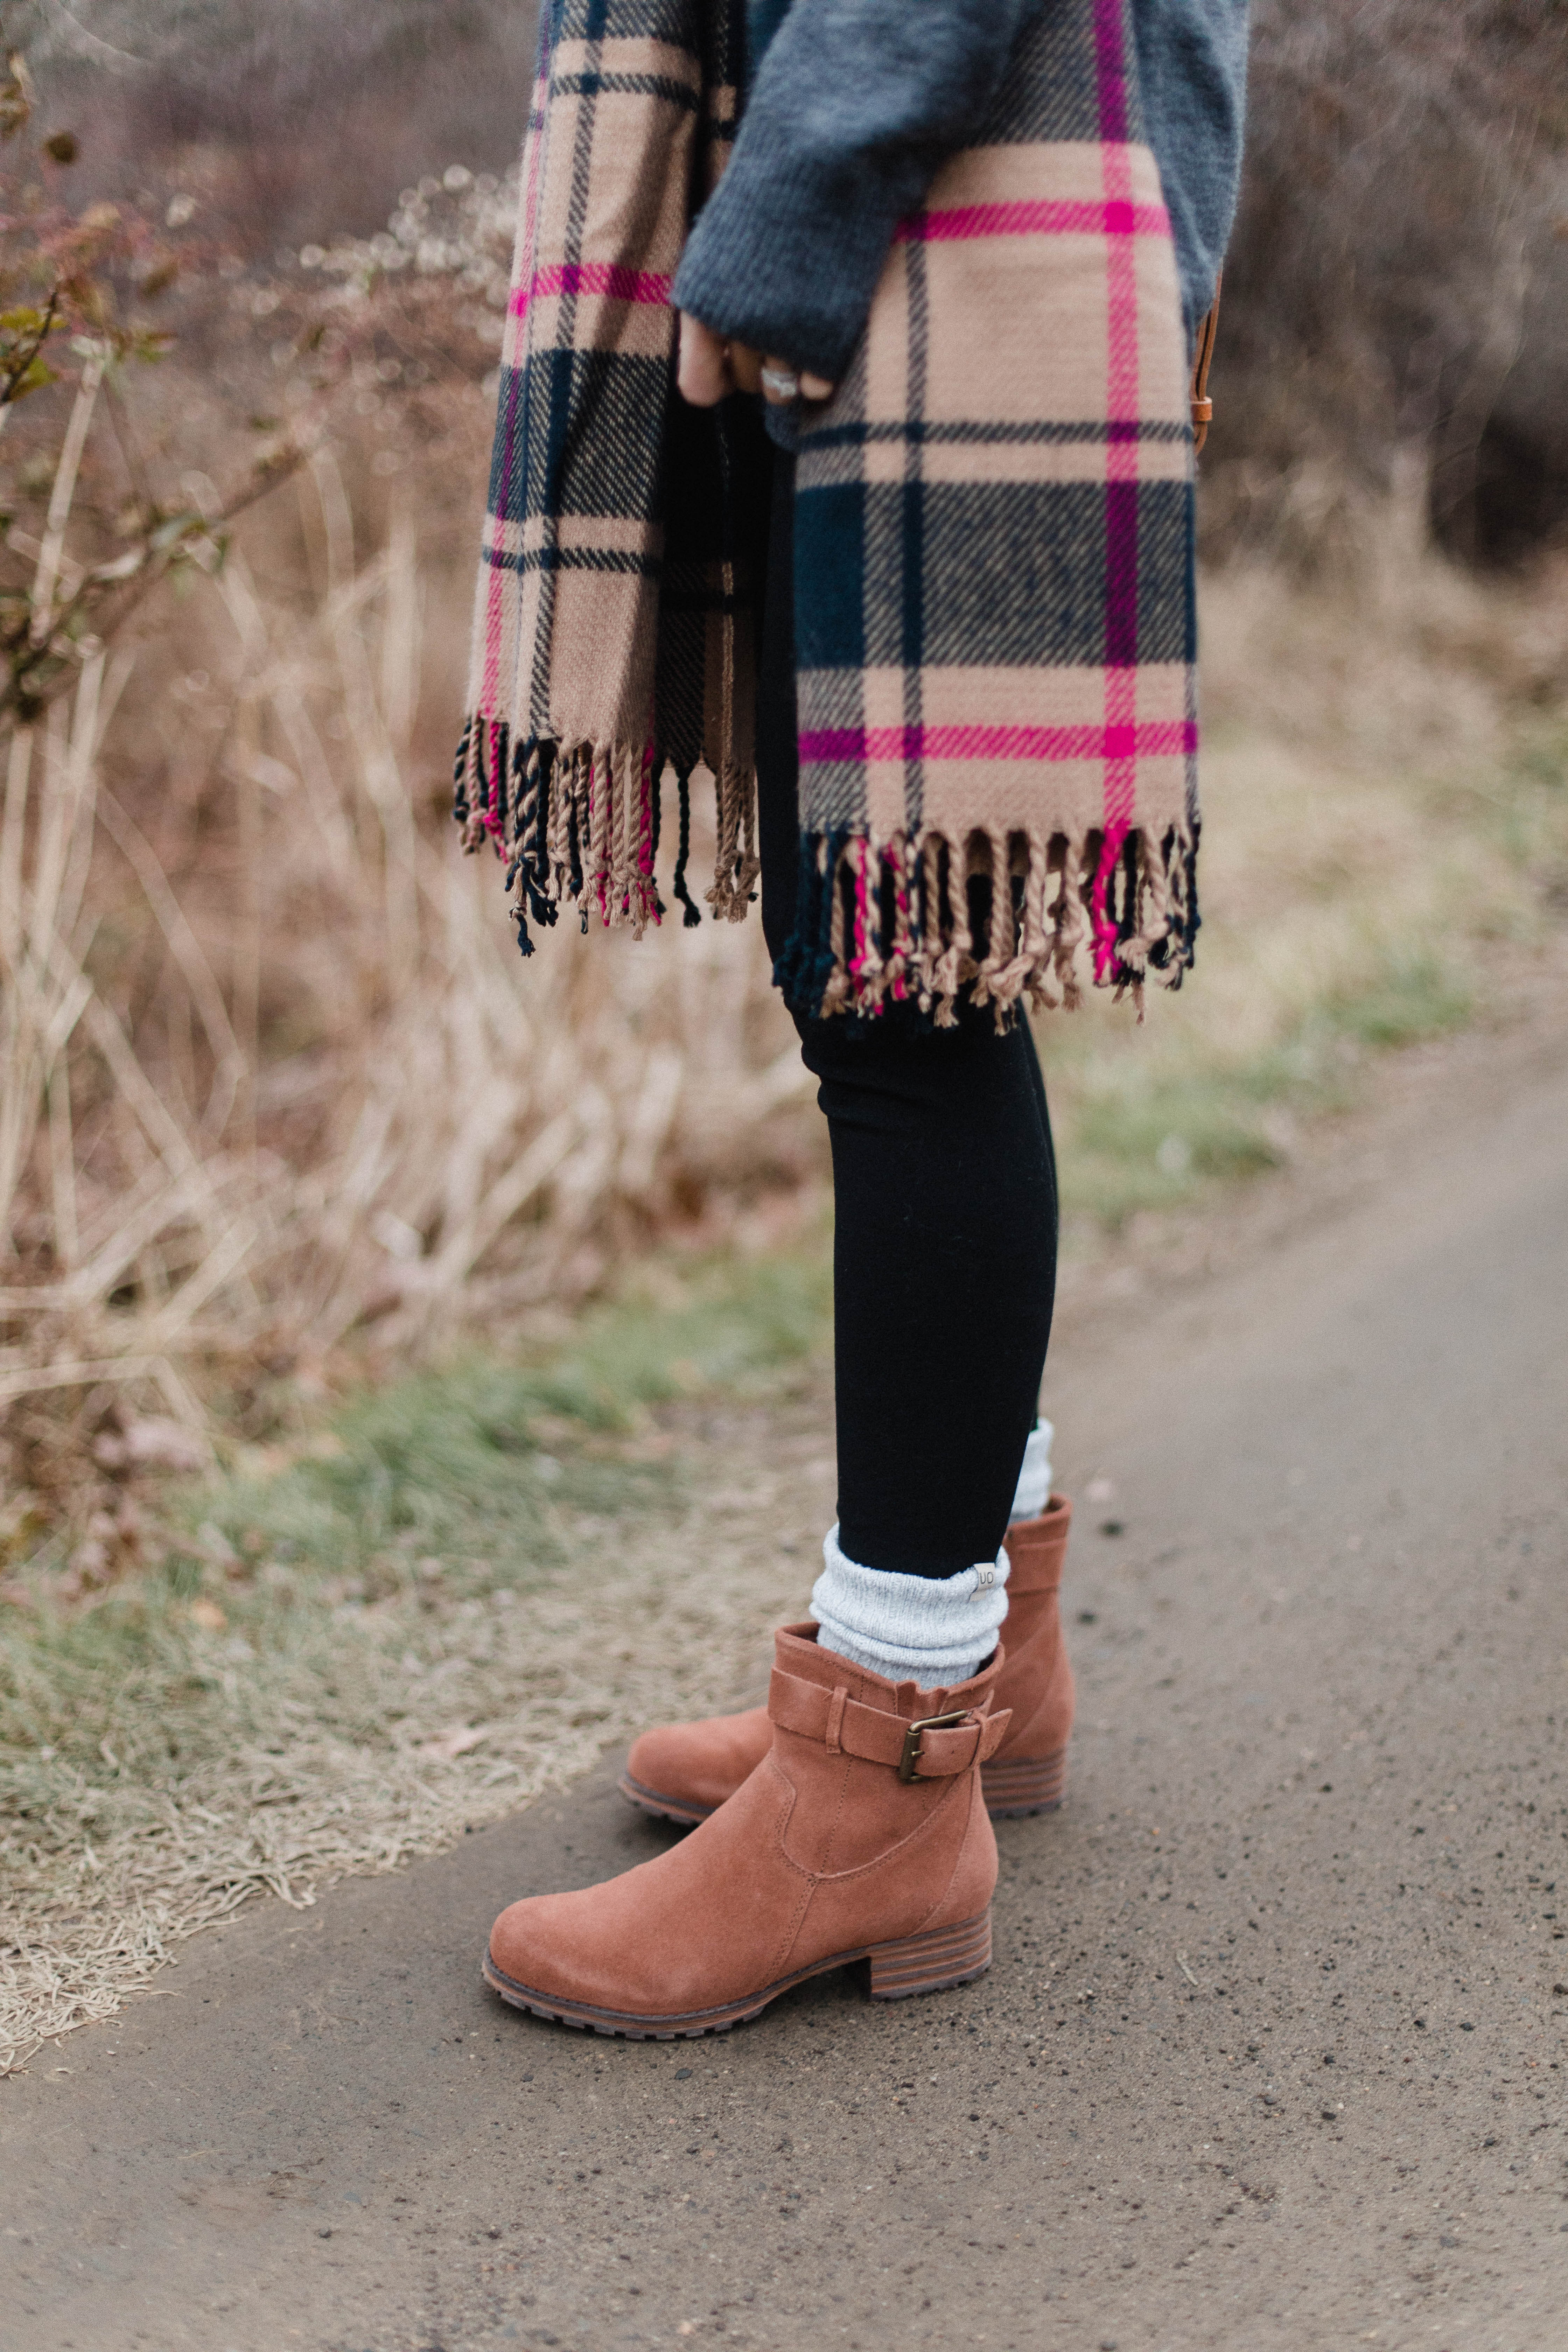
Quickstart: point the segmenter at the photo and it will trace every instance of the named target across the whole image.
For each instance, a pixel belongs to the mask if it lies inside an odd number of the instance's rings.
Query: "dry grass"
[[[263,1435],[289,1391],[436,1345],[459,1323],[568,1307],[673,1221],[713,1234],[746,1199],[798,1187],[812,1160],[788,1115],[807,1085],[770,991],[758,927],[662,937],[637,957],[563,936],[525,968],[509,929],[495,867],[458,859],[445,814],[489,408],[478,383],[505,292],[505,192],[457,168],[406,193],[382,236],[300,257],[302,268],[258,282],[222,259],[182,298],[189,361],[127,394],[118,357],[96,355],[32,406],[27,444],[6,443],[17,495],[43,514],[30,587],[16,583],[25,646],[49,652],[47,684],[12,692],[0,738],[0,1555],[26,1556],[41,1528],[69,1518],[82,1587],[135,1562],[139,1530],[116,1480],[153,1422]],[[137,515],[177,511],[182,576],[108,647],[86,635],[75,604],[125,527],[127,482]],[[197,460],[224,472],[260,430],[309,466],[236,536],[199,523],[223,503]]]
[[[439,1339],[457,1322],[580,1298],[625,1249],[710,1198],[799,1180],[809,1159],[779,1118],[808,1084],[770,992],[758,926],[663,933],[639,952],[563,934],[527,965],[517,955],[493,863],[458,858],[415,736],[421,704],[422,570],[406,510],[373,559],[357,562],[349,500],[332,459],[318,454],[306,492],[322,578],[314,598],[264,596],[240,549],[203,584],[182,633],[206,658],[174,677],[156,648],[157,691],[125,698],[141,770],[110,790],[129,746],[104,735],[131,665],[94,658],[43,729],[15,734],[0,853],[1,1056],[0,1177],[14,1269],[0,1301],[0,1403],[66,1390],[90,1402],[96,1428],[113,1398],[204,1427],[205,1401],[254,1370],[315,1375],[356,1326],[393,1356]]]

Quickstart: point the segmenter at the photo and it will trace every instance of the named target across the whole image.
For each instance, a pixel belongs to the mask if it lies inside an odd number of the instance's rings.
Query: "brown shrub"
[[[1418,452],[1430,467],[1432,521],[1455,552],[1491,560],[1537,542],[1568,517],[1568,406],[1560,398],[1568,313],[1568,16],[1555,0],[1261,0],[1256,8],[1245,188],[1227,273],[1218,382],[1221,420],[1207,467],[1210,544],[1255,538],[1340,554],[1356,500],[1381,492],[1400,453]]]

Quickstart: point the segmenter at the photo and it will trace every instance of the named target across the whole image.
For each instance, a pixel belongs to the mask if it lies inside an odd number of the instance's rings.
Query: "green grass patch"
[[[1207,1189],[1266,1171],[1289,1158],[1293,1122],[1348,1106],[1370,1055],[1454,1031],[1472,1017],[1476,992],[1467,974],[1428,950],[1394,943],[1355,984],[1341,983],[1324,990],[1280,1038],[1242,1055],[1226,1053],[1222,1039],[1204,1032],[1171,1040],[1152,1038],[1149,1027],[1132,1036],[1098,1040],[1086,1055],[1049,1072],[1065,1216],[1113,1232],[1137,1213],[1185,1206]]]
[[[262,1739],[271,1709],[307,1702],[323,1733],[356,1743],[385,1736],[387,1696],[382,1676],[350,1668],[342,1629],[406,1657],[410,1681],[444,1653],[454,1619],[548,1585],[592,1541],[595,1524],[672,1515],[683,1502],[679,1454],[652,1428],[650,1408],[680,1397],[758,1396],[826,1339],[831,1279],[824,1253],[644,1269],[617,1299],[589,1313],[569,1344],[515,1362],[475,1352],[359,1395],[323,1419],[280,1467],[242,1467],[174,1488],[165,1504],[172,1537],[160,1561],[85,1609],[53,1606],[45,1575],[31,1580],[35,1605],[0,1614],[0,1817],[16,1802],[29,1811],[56,1770],[70,1768],[79,1810],[95,1787],[124,1796],[128,1779],[151,1787],[183,1774],[182,1756],[232,1738],[240,1720]]]
[[[14,1584],[37,1604],[0,1616],[0,1755],[51,1743],[91,1756],[112,1727],[95,1698],[143,1710],[156,1688],[174,1708],[211,1679],[213,1649],[198,1624],[202,1595],[217,1603],[242,1665],[299,1645],[311,1612],[379,1611],[383,1621],[406,1611],[415,1634],[458,1602],[522,1591],[556,1572],[595,1521],[678,1510],[682,1501],[679,1448],[655,1429],[651,1409],[681,1398],[743,1400],[765,1394],[827,1340],[832,1277],[821,1247],[761,1260],[717,1259],[683,1268],[663,1259],[631,1277],[616,1298],[588,1312],[567,1344],[511,1360],[476,1350],[350,1398],[288,1449],[244,1449],[228,1470],[174,1486],[164,1498],[169,1540],[158,1564],[81,1610],[50,1606],[46,1552]]]
[[[831,1279],[821,1251],[756,1260],[714,1260],[684,1271],[664,1259],[631,1278],[616,1299],[587,1313],[569,1344],[536,1357],[508,1360],[477,1351],[363,1393],[331,1416],[287,1467],[259,1474],[236,1471],[189,1496],[184,1530],[212,1529],[242,1559],[260,1555],[360,1577],[367,1599],[417,1579],[419,1556],[440,1557],[459,1583],[522,1578],[560,1559],[562,1522],[575,1515],[645,1510],[672,1499],[679,1480],[671,1459],[639,1450],[652,1407],[683,1397],[755,1395],[826,1341]],[[188,1578],[204,1549],[175,1554],[171,1572]]]

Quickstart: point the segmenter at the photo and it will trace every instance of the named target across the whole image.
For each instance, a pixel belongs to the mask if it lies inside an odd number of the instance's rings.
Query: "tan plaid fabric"
[[[797,1000],[864,1008],[912,992],[947,1017],[963,985],[983,1001],[1071,999],[1080,948],[1101,984],[1175,983],[1192,953],[1197,816],[1190,424],[1175,257],[1154,159],[1142,137],[1125,0],[1047,9],[1024,38],[988,137],[945,165],[891,251],[854,369],[802,442],[795,498],[804,910],[786,984]],[[988,937],[971,937],[967,882],[977,872],[990,879]],[[827,579],[856,582],[854,595],[823,594]]]
[[[689,922],[698,919],[685,879],[689,782],[700,765],[716,780],[719,855],[708,898],[715,912],[739,918],[756,879],[752,582],[742,525],[741,478],[766,464],[754,418],[688,410],[672,394],[676,317],[668,303],[696,178],[716,179],[735,129],[742,0],[549,0],[542,14],[541,58],[521,176],[520,216],[474,629],[467,726],[458,759],[456,809],[470,847],[490,839],[510,858],[525,952],[528,915],[549,924],[564,898],[637,930],[663,913],[656,879],[661,783],[672,770],[680,793],[682,850],[674,884]]]
[[[1056,0],[1024,34],[983,136],[939,172],[920,211],[900,226],[848,377],[802,433],[796,478],[795,559],[802,860],[798,923],[777,975],[797,1009],[864,1013],[911,997],[947,1021],[961,989],[998,1006],[1074,1000],[1081,954],[1100,985],[1177,984],[1194,950],[1197,836],[1192,446],[1175,257],[1154,161],[1142,135],[1128,0]],[[718,779],[720,821],[714,910],[742,914],[754,879],[748,500],[753,497],[741,402],[700,416],[668,395],[674,319],[668,308],[700,125],[710,138],[710,177],[734,122],[734,0],[554,0],[529,147],[458,802],[473,839],[489,834],[510,850],[521,898],[544,921],[570,897],[610,922],[658,919],[658,785],[672,770],[681,791],[683,900],[687,782],[700,762]],[[989,879],[987,936],[972,936],[970,881]]]

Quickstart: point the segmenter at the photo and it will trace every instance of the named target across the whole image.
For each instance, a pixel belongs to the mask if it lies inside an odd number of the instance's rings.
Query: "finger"
[[[731,364],[734,383],[742,391],[755,394],[761,387],[762,355],[752,347],[732,341],[729,347]]]
[[[812,402],[822,402],[831,397],[835,388],[832,383],[821,376],[811,373],[805,373],[798,378],[801,397]]]
[[[733,388],[726,344],[719,335],[689,313],[680,315],[677,382],[681,396],[694,406],[713,406]]]

